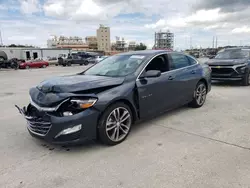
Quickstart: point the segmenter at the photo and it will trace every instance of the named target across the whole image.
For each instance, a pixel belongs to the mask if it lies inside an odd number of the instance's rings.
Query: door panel
[[[139,98],[140,114],[141,118],[144,118],[155,113],[157,113],[161,111],[164,107],[163,102],[164,98],[162,97],[164,96],[162,92],[164,86],[162,78],[162,76],[161,76],[157,78],[149,78],[137,80],[136,84],[137,86]]]
[[[35,63],[34,62],[30,62],[29,61],[28,66],[34,68],[35,67]]]
[[[39,61],[36,60],[32,62],[33,67],[39,68],[40,66],[40,61]]]
[[[180,105],[190,101],[192,98],[194,89],[196,84],[197,76],[199,73],[195,64],[191,65],[191,64],[187,56],[183,54],[179,53],[172,53],[169,55],[170,67],[170,72],[174,72],[175,73],[176,85],[179,88],[175,88],[179,94],[176,95],[176,102],[180,104]]]
[[[186,68],[186,72],[185,73],[187,78],[187,82],[188,82],[185,88],[185,92],[187,93],[188,100],[189,99],[191,100],[193,96],[194,91],[198,82],[202,76],[202,69],[200,64],[197,64]]]

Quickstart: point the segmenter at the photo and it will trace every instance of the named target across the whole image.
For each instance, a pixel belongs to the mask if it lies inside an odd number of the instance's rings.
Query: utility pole
[[[192,36],[190,36],[190,49],[192,49]]]
[[[1,31],[0,29],[0,45],[3,46],[2,36]]]
[[[214,42],[215,38],[213,35],[212,46],[212,48],[214,48],[214,44],[215,40]]]
[[[217,47],[218,41],[217,35],[216,37],[216,41],[215,46],[216,50],[218,46]]]

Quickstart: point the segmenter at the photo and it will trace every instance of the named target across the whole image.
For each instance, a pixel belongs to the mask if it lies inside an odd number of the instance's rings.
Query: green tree
[[[136,45],[135,50],[135,51],[142,50],[146,50],[147,48],[147,46],[145,44],[141,43],[138,45]]]

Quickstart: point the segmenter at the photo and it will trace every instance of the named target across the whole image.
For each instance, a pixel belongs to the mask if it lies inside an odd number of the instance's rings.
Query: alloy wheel
[[[196,91],[196,95],[195,93],[196,100],[198,105],[203,105],[203,104],[205,101],[207,92],[206,90],[206,86],[204,84],[200,84],[197,88]]]
[[[125,138],[129,132],[131,126],[132,120],[131,114],[130,113],[126,108],[122,107],[117,107],[119,108],[115,108],[109,115],[106,122],[106,133],[109,139],[113,141],[114,142],[118,142]]]

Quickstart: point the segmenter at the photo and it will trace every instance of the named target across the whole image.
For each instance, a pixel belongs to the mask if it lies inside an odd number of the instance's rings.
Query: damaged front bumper
[[[26,107],[21,108],[15,105],[19,112],[24,117],[27,122],[27,128],[30,134],[34,137],[42,139],[50,143],[59,144],[63,144],[80,143],[86,140],[92,140],[96,138],[96,133],[97,123],[99,115],[99,111],[95,110],[94,108],[90,108],[76,114],[68,116],[57,116],[50,112],[42,111],[35,105],[30,104]]]

